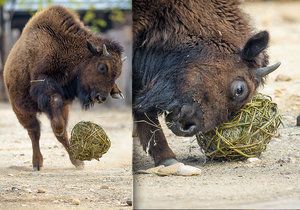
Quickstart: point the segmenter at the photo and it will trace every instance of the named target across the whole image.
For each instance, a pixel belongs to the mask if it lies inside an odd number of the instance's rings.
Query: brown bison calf
[[[269,33],[265,31],[255,33],[249,22],[248,18],[240,8],[240,1],[236,0],[166,0],[134,0],[133,5],[133,32],[134,36],[133,79],[133,110],[136,127],[136,133],[144,149],[153,157],[155,164],[168,166],[177,163],[175,155],[168,144],[158,119],[158,115],[164,115],[168,128],[175,134],[179,136],[192,136],[200,132],[204,133],[231,119],[240,108],[250,100],[267,75],[279,67],[280,63],[268,66],[269,61],[266,50],[269,40]]]
[[[33,154],[33,169],[40,170],[43,165],[43,158],[41,153],[39,144],[40,134],[40,124],[37,118],[37,113],[43,112],[47,114],[50,119],[52,128],[55,135],[68,152],[69,144],[66,128],[68,117],[68,105],[77,97],[85,109],[89,108],[96,102],[100,103],[105,101],[109,92],[114,99],[123,96],[115,83],[121,72],[122,62],[121,56],[122,52],[122,48],[116,43],[98,36],[89,31],[80,21],[77,15],[65,8],[58,6],[54,6],[37,13],[28,23],[25,27],[20,38],[16,43],[8,56],[4,71],[4,78],[7,90],[12,107],[19,121],[27,130],[32,142]],[[70,156],[71,163],[77,167],[83,167],[83,162],[75,159]]]

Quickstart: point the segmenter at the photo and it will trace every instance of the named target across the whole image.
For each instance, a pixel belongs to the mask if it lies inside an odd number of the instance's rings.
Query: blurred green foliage
[[[4,5],[5,4],[7,0],[0,0],[0,6]]]
[[[92,30],[96,32],[100,32],[101,30],[107,26],[107,22],[102,18],[97,17],[96,14],[96,9],[94,6],[90,6],[88,10],[85,13],[83,17],[83,21],[86,25],[90,25]],[[22,7],[26,8],[25,5],[36,4],[39,10],[51,5],[55,3],[53,0],[16,0],[16,4],[18,4],[18,6],[22,8]],[[124,14],[122,10],[118,8],[112,8],[111,10],[111,14],[109,15],[109,19],[114,23],[123,23],[125,19],[124,18]],[[83,0],[66,0],[66,2],[70,3],[74,5],[75,5],[76,9],[80,9],[80,8],[83,4]],[[13,0],[0,0],[0,6],[3,5],[8,2]],[[131,0],[123,0],[122,2],[128,3],[131,4]],[[84,3],[89,5],[93,2],[86,0]],[[105,0],[99,0],[99,2],[103,1],[104,2],[108,2]],[[34,10],[30,10],[31,13],[34,14]]]
[[[96,32],[99,32],[99,29],[104,28],[107,26],[107,22],[103,19],[99,18],[96,18],[96,16],[95,12],[96,8],[94,7],[90,7],[88,11],[85,14],[83,18],[84,23],[87,24],[91,25],[91,29]]]

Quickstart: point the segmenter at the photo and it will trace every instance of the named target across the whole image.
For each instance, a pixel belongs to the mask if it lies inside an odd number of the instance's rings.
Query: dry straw
[[[277,105],[272,101],[271,97],[262,94],[258,94],[253,97],[253,99],[242,108],[234,119],[229,122],[223,124],[217,128],[204,134],[200,134],[196,135],[198,143],[203,150],[206,156],[212,159],[222,161],[241,160],[252,157],[258,157],[266,148],[271,139],[276,133],[278,128],[282,122],[281,120],[281,116],[278,111]]]
[[[93,159],[100,160],[98,159],[102,157],[102,155],[106,153],[110,147],[111,143],[108,137],[102,127],[94,123],[90,122],[81,121],[74,126],[71,133],[70,148],[71,155],[76,159],[81,160],[89,160]]]

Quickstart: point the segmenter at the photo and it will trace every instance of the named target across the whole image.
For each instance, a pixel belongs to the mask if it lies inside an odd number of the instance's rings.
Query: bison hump
[[[79,35],[79,36],[88,34],[88,30],[86,29],[76,13],[62,6],[52,6],[36,13],[31,19],[25,27],[24,31],[26,34],[26,31],[31,32],[37,30],[42,30],[48,33],[52,36],[61,35],[59,36],[68,35]]]

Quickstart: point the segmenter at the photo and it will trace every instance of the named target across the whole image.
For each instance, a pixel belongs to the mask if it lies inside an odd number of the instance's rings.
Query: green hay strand
[[[104,154],[110,149],[111,143],[107,135],[101,126],[91,122],[82,121],[77,123],[72,130],[71,134],[70,145],[70,152],[72,156],[76,159],[81,160],[90,160],[94,159],[99,160],[102,156]]]
[[[229,122],[223,124],[217,128],[210,131],[204,134],[200,134],[196,135],[197,141],[206,156],[212,159],[223,161],[241,160],[252,157],[259,157],[266,148],[271,139],[276,133],[278,128],[282,123],[281,118],[282,118],[278,111],[277,104],[276,105],[268,95],[258,94],[253,97],[251,101],[244,106],[239,112],[234,119]]]

